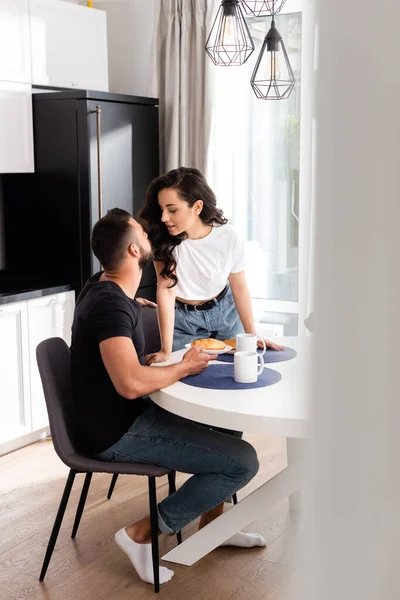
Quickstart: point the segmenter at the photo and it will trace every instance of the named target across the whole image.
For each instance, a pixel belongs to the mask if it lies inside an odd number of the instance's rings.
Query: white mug
[[[234,380],[239,383],[252,383],[257,381],[258,377],[262,372],[264,367],[264,361],[262,356],[256,352],[252,352],[236,351],[234,355]]]
[[[264,339],[259,336],[255,334],[244,333],[242,334],[236,334],[236,350],[238,351],[251,352],[255,352],[257,349],[257,343],[259,339],[263,345],[263,350],[261,353],[263,356],[266,351],[266,345]]]

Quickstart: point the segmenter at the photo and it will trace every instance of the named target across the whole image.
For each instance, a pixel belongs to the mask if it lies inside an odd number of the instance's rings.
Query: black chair
[[[49,418],[52,437],[55,449],[59,457],[70,469],[69,473],[48,544],[39,580],[43,581],[53,552],[75,477],[77,473],[86,473],[74,523],[71,537],[75,538],[84,508],[93,472],[108,473],[115,475],[122,474],[143,475],[148,477],[151,524],[152,552],[155,593],[159,592],[159,560],[156,488],[155,477],[168,476],[170,494],[175,491],[175,472],[159,466],[140,463],[115,463],[102,461],[86,456],[79,451],[79,446],[76,434],[76,410],[71,391],[70,368],[70,351],[65,341],[60,338],[50,338],[40,343],[37,347],[36,353],[38,366],[42,382]],[[178,531],[177,536],[178,543],[181,543],[181,535]]]

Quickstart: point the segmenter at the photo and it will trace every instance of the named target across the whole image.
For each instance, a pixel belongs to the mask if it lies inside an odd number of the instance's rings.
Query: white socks
[[[153,566],[152,559],[151,544],[140,544],[133,541],[126,532],[124,527],[116,533],[114,538],[116,543],[129,558],[134,568],[142,580],[150,584],[154,584]],[[243,548],[260,547],[266,546],[266,540],[259,534],[255,534],[238,532],[220,545],[223,546],[234,546]],[[160,584],[166,583],[172,579],[174,572],[166,567],[159,567],[159,572]]]
[[[223,546],[233,546],[245,548],[256,547],[262,547],[266,546],[266,540],[258,533],[254,534],[248,533],[238,532],[220,545]]]
[[[150,584],[154,584],[153,566],[152,559],[151,544],[140,544],[133,541],[126,532],[125,527],[116,533],[114,537],[116,543],[121,549],[130,559],[134,568],[142,580]],[[163,567],[159,567],[159,574],[160,584],[170,581],[174,574],[173,570]]]

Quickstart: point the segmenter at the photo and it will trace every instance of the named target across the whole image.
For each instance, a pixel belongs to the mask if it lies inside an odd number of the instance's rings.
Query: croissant
[[[204,339],[199,339],[192,342],[191,346],[193,347],[202,348],[208,350],[223,350],[225,347],[225,343],[222,341],[211,338],[208,338]]]
[[[225,340],[225,342],[224,343],[229,346],[234,350],[236,350],[236,338],[232,338],[232,339]]]

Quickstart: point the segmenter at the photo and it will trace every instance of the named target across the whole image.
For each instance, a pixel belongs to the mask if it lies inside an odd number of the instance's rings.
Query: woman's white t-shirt
[[[173,249],[173,255],[177,263],[176,272],[178,282],[175,288],[177,296],[186,300],[205,300],[218,295],[225,287],[230,274],[243,271],[245,267],[245,257],[244,242],[238,231],[230,224],[214,225],[210,233],[202,239],[187,239]]]

